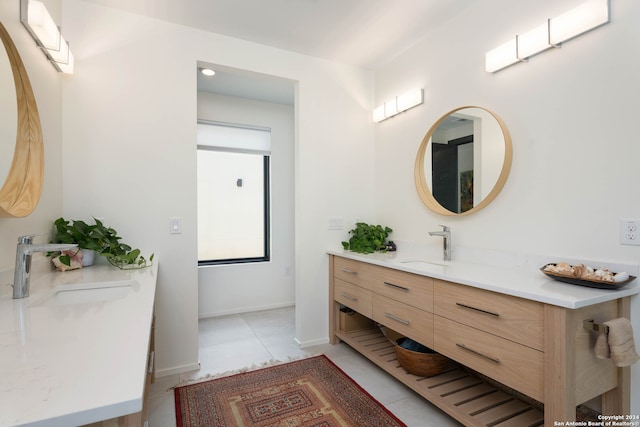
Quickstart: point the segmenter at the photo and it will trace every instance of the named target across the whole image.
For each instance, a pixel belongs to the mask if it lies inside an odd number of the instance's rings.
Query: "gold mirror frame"
[[[11,166],[4,184],[0,190],[0,217],[24,217],[28,215],[35,209],[41,194],[44,176],[44,151],[41,124],[34,94],[25,67],[11,38],[4,26],[0,22],[0,37],[5,48],[13,74],[17,101],[17,127],[15,149]]]
[[[480,211],[492,202],[500,192],[505,184],[511,169],[513,152],[511,137],[507,128],[502,119],[493,112],[482,107],[476,106],[464,106],[450,111],[433,124],[423,139],[418,151],[416,158],[414,170],[414,177],[416,188],[420,198],[426,206],[434,212],[442,215],[453,216],[462,216],[471,214]],[[424,163],[425,155],[434,132],[443,121],[450,115],[466,108],[476,108],[481,109],[487,112],[496,119],[502,131],[504,138],[504,157],[502,169],[494,186],[487,196],[479,203],[471,209],[461,213],[452,212],[442,206],[434,197],[431,190],[427,184]]]

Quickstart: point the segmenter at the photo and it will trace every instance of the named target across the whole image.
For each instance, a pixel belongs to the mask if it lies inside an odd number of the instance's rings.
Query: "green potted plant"
[[[122,242],[115,229],[106,226],[99,220],[94,218],[95,224],[88,224],[81,220],[68,221],[61,217],[54,221],[54,232],[53,241],[61,243],[77,243],[79,249],[94,251],[99,255],[106,257],[111,264],[121,269],[140,268],[152,265],[154,254],[150,256],[148,260],[142,255],[139,249],[134,249],[130,246]],[[74,253],[64,252],[48,253],[52,256],[59,257],[60,263],[70,267]]]
[[[344,249],[359,253],[373,253],[377,251],[383,252],[395,250],[395,244],[391,241],[387,240],[389,235],[393,230],[389,227],[378,225],[370,225],[363,222],[357,222],[355,228],[348,232],[352,235],[348,242],[344,241],[342,243]]]
[[[82,251],[82,265],[86,266],[92,264],[94,254],[100,252],[101,248],[100,242],[94,233],[95,225],[90,225],[83,221],[79,220],[70,222],[60,218],[54,221],[54,232],[53,241],[57,243],[70,244],[77,244],[79,248],[60,252],[51,252],[47,254],[54,257],[54,264],[59,265],[55,261],[56,256],[62,264],[71,267],[72,259],[77,258],[78,251]]]

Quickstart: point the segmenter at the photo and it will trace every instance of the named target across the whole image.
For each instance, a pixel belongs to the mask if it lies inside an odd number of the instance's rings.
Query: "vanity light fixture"
[[[485,60],[485,68],[487,72],[495,72],[519,62],[525,61],[530,57],[553,47],[558,47],[564,42],[609,22],[609,0],[590,0],[554,18],[550,18],[544,23],[531,30],[516,36],[511,40],[486,53]]]
[[[62,35],[59,28],[54,21],[43,3],[35,0],[20,0],[20,19],[22,23],[57,71],[67,74],[73,74],[74,64],[74,58],[72,53],[69,48],[69,44]]]
[[[517,39],[513,39],[486,53],[485,58],[485,67],[487,72],[494,72],[503,69],[520,61],[517,50]]]
[[[543,51],[551,48],[557,46],[557,44],[551,44],[549,37],[549,27],[550,19],[547,22],[529,31],[517,36],[517,54],[519,59],[523,59],[528,58]]]
[[[374,109],[372,114],[373,122],[380,122],[423,103],[423,88],[415,88],[401,95],[397,96]]]
[[[575,8],[555,18],[549,19],[549,39],[551,44],[558,44],[580,35],[609,22],[609,0],[590,0]]]

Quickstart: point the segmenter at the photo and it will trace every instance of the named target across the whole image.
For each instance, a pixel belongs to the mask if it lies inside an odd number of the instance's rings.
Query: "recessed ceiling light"
[[[207,68],[201,68],[200,70],[202,74],[209,77],[215,75],[215,71],[213,69]]]

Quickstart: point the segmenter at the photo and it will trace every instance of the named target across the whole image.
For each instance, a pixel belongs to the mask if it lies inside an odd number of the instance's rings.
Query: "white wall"
[[[374,79],[367,72],[279,50],[143,18],[75,0],[62,0],[63,30],[77,56],[75,76],[58,76],[19,23],[18,2],[0,2],[0,18],[13,38],[30,75],[41,117],[45,141],[45,183],[42,198],[33,215],[23,219],[0,219],[0,269],[12,266],[16,236],[35,231],[49,231],[50,222],[61,213],[64,187],[64,214],[70,217],[102,216],[128,240],[147,252],[155,251],[161,263],[157,300],[158,332],[158,368],[166,373],[191,367],[197,362],[197,325],[198,299],[195,239],[195,145],[196,84],[193,70],[198,59],[298,80],[295,169],[295,265],[297,336],[304,345],[327,339],[327,278],[325,248],[345,238],[347,229],[356,217],[393,226],[395,240],[413,240],[419,235],[437,251],[442,242],[426,235],[444,221],[454,229],[454,245],[566,257],[638,263],[640,248],[618,245],[618,219],[640,217],[640,200],[633,187],[640,181],[640,145],[635,143],[635,113],[640,110],[640,58],[633,49],[640,41],[640,4],[635,0],[612,0],[612,22],[561,47],[495,74],[484,73],[484,53],[519,32],[575,6],[574,0],[543,0],[529,3],[495,0],[472,3],[463,15],[435,30],[431,36],[376,73],[376,101],[370,97]],[[482,105],[498,113],[508,125],[514,140],[514,165],[506,187],[494,202],[481,212],[464,218],[443,218],[425,209],[414,190],[412,167],[417,148],[429,126],[448,110],[463,105]],[[415,86],[425,87],[425,104],[375,126],[375,147],[369,113],[373,105]],[[632,370],[632,413],[640,413],[640,374],[636,365]],[[327,217],[344,216],[346,230],[327,233]],[[183,235],[168,235],[168,217],[183,217]],[[640,331],[638,297],[631,302],[637,339]],[[59,1],[46,2],[55,17],[60,16]],[[60,103],[61,80],[65,95]],[[375,150],[375,179],[372,183]]]
[[[294,129],[294,106],[256,101],[243,98],[226,96],[203,92],[198,92],[198,119],[265,127],[271,128],[271,168],[271,258],[270,262],[205,266],[198,268],[198,311],[200,317],[205,317],[275,308],[293,305],[295,297],[294,286],[294,147],[295,140]]]
[[[0,218],[0,272],[12,270],[15,263],[15,253],[18,236],[35,233],[47,233],[51,231],[53,222],[62,212],[61,146],[62,142],[60,101],[63,78],[48,61],[20,22],[19,1],[1,1],[0,6],[0,21],[8,31],[19,53],[27,71],[35,97],[41,122],[45,152],[44,165],[45,171],[43,188],[40,200],[32,214],[23,218]],[[59,22],[60,1],[48,1],[46,3],[53,17]],[[2,148],[1,155],[12,155],[15,144],[15,139],[11,141],[0,141]],[[13,278],[9,272],[7,275],[8,279],[2,279],[1,286],[11,283]],[[37,241],[44,243],[48,241],[48,236],[40,236]],[[5,48],[0,42],[0,50]],[[44,258],[39,253],[37,258]]]
[[[345,235],[327,231],[327,217],[340,214],[347,218],[373,216],[374,209],[373,166],[373,129],[370,123],[373,85],[372,73],[342,65],[130,14],[78,0],[62,0],[66,39],[71,40],[76,59],[76,73],[64,86],[63,109],[65,183],[64,212],[69,217],[101,216],[130,242],[147,252],[155,252],[160,264],[156,307],[157,323],[157,366],[161,375],[192,368],[197,362],[198,285],[196,243],[196,63],[200,61],[277,76],[299,82],[296,101],[295,196],[295,265],[296,337],[303,345],[328,340],[327,246],[343,239]],[[169,235],[169,217],[182,217],[183,234]]]
[[[493,250],[571,258],[639,264],[640,247],[620,246],[618,228],[620,218],[640,218],[640,197],[637,190],[640,179],[640,146],[637,142],[636,115],[640,108],[640,57],[634,49],[640,42],[640,2],[633,0],[611,0],[611,23],[566,43],[559,49],[548,51],[495,74],[484,72],[484,53],[520,33],[581,3],[573,0],[542,0],[534,2],[514,2],[510,0],[472,2],[462,15],[434,30],[430,36],[376,72],[376,104],[412,87],[425,87],[425,104],[376,126],[376,196],[378,221],[392,227],[394,240],[420,240],[438,250],[442,240],[430,238],[427,233],[443,223],[452,227],[454,260],[457,247],[484,248]],[[431,124],[447,111],[463,105],[479,105],[494,111],[504,120],[512,135],[514,149],[513,168],[503,191],[492,204],[477,214],[456,218],[438,216],[422,205],[415,190],[412,165],[420,142]],[[632,368],[632,414],[640,413],[640,365]],[[636,342],[640,341],[640,300],[634,296],[632,306]]]

